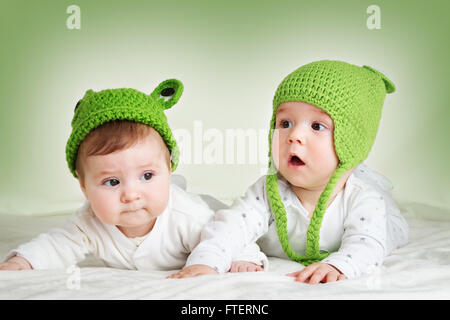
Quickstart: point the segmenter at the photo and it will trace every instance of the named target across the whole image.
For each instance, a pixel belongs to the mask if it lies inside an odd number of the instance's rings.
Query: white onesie
[[[129,269],[177,270],[183,267],[189,254],[200,241],[200,233],[205,224],[212,219],[214,213],[200,196],[189,193],[172,183],[171,186],[168,206],[162,214],[158,216],[152,231],[144,237],[131,239],[126,237],[116,226],[104,224],[94,215],[88,201],[73,215],[68,220],[64,227],[52,229],[48,232],[42,234],[12,251],[6,256],[5,260],[15,255],[21,256],[28,260],[34,269],[51,269],[66,268],[83,260],[87,254],[92,254],[103,261],[106,266],[116,268]],[[256,245],[251,252],[244,252],[250,256],[260,254]]]
[[[350,176],[344,189],[340,191],[327,209],[322,222],[319,245],[320,249],[333,252],[321,262],[332,264],[350,279],[370,271],[383,263],[384,257],[397,247],[407,243],[408,235],[408,226],[391,196],[392,186],[388,180],[364,165],[360,165]],[[237,255],[246,246],[257,243],[266,255],[289,259],[282,249],[276,230],[276,225],[268,202],[265,183],[267,176],[263,176],[248,189],[244,197],[237,199],[229,209],[219,210],[212,221],[205,228],[202,233],[202,241],[190,255],[186,265],[203,264],[216,268],[221,272],[228,271],[232,261],[238,259]],[[294,193],[285,179],[279,178],[278,182],[281,197],[286,208],[288,237],[292,249],[303,256],[305,249],[306,233],[309,223],[308,213]],[[258,260],[252,259],[247,260],[260,264],[268,265],[267,257]]]

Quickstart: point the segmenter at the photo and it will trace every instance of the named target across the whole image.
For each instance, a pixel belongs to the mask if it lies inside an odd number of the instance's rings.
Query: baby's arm
[[[344,232],[342,238],[341,245],[338,251],[331,254],[320,262],[330,265],[342,272],[348,278],[354,278],[359,276],[364,273],[369,273],[377,267],[382,265],[387,252],[387,223],[386,208],[383,196],[376,191],[366,190],[355,198],[348,208],[349,212],[344,220]]]
[[[287,275],[296,278],[296,281],[304,282],[308,281],[309,284],[316,284],[320,282],[331,282],[351,278],[355,278],[363,273],[367,273],[383,263],[384,258],[387,252],[387,224],[386,205],[382,194],[370,188],[354,196],[352,202],[348,204],[348,211],[344,221],[344,232],[342,238],[341,245],[338,251],[331,254],[320,262],[314,263],[297,272],[292,273]]]
[[[211,274],[218,274],[218,272],[212,268],[206,265],[202,265],[201,264],[197,265],[192,265],[184,268],[178,272],[174,273],[166,278],[179,278],[194,277],[202,275]]]
[[[17,249],[13,250],[6,256],[5,260],[2,264],[3,270],[43,269],[59,269],[67,267],[76,263],[84,259],[85,255],[90,251],[89,241],[84,233],[71,217],[64,227],[51,229],[46,233],[41,234],[27,243],[20,245]]]
[[[0,264],[0,270],[29,270],[33,269],[30,263],[25,258],[18,256],[13,256],[4,262]]]
[[[383,196],[385,202],[387,219],[387,233],[388,231],[386,254],[390,254],[393,250],[408,243],[409,231],[409,227],[402,213],[392,195],[393,187],[392,183],[390,182],[388,178],[370,168],[364,164],[359,164],[354,172],[355,176],[374,188],[376,190]]]
[[[314,284],[332,282],[347,279],[345,275],[339,270],[333,266],[329,264],[321,262],[317,262],[310,265],[299,271],[287,274],[287,276],[295,277],[297,282],[304,282],[308,281],[308,284]]]
[[[240,272],[251,272],[264,271],[264,270],[263,266],[257,264],[252,262],[246,261],[241,261],[237,260],[232,262],[231,267],[229,272],[235,273]]]
[[[255,243],[245,247],[243,251],[232,263],[229,272],[250,272],[263,271],[264,267],[268,265],[268,261],[266,256],[261,252],[257,244]],[[218,274],[217,270],[207,265],[199,264],[195,264],[184,268],[180,271],[167,277],[168,278],[178,278],[193,277],[201,275],[212,274]]]
[[[261,252],[259,246],[255,243],[247,245],[239,255],[233,259],[229,272],[251,272],[262,271],[267,270],[268,266],[268,260],[264,253]]]
[[[185,270],[199,269],[198,265],[208,266],[210,269],[201,268],[202,272],[212,270],[219,273],[229,272],[233,258],[238,257],[246,246],[256,242],[257,239],[267,231],[269,212],[264,202],[264,196],[263,192],[264,188],[265,177],[260,179],[252,186],[249,189],[244,197],[237,199],[230,209],[220,210],[215,214],[214,219],[205,226],[201,234],[201,241],[191,253],[187,261],[185,269],[175,275],[192,276],[200,275],[205,273],[185,272]]]

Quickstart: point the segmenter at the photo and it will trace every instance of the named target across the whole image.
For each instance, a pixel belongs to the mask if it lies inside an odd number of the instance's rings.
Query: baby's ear
[[[164,109],[168,109],[172,107],[178,101],[182,94],[183,90],[183,86],[182,82],[176,79],[170,79],[162,82],[158,86],[150,95],[153,99],[159,103]]]

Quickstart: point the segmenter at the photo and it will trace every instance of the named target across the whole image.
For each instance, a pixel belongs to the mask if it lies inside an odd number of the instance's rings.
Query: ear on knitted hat
[[[79,100],[76,105],[74,109],[74,116],[71,122],[72,128],[78,119],[79,114],[77,111],[81,104],[83,104],[83,101],[87,99],[86,98],[95,94],[95,92],[91,89],[90,89],[86,91],[85,94],[82,99]]]
[[[78,101],[74,109],[74,112],[76,112],[76,111],[82,102],[84,98],[85,98],[89,96],[94,94],[94,91],[92,89],[88,89],[90,90],[87,90],[83,98]]]
[[[175,79],[168,79],[159,84],[155,90],[149,95],[163,107],[163,109],[168,109],[172,107],[180,98],[183,91],[183,84],[179,80]]]
[[[381,77],[381,78],[384,82],[386,88],[386,92],[389,94],[395,92],[396,88],[394,84],[389,78],[379,71],[369,66],[365,65],[364,64],[363,68],[367,69],[373,72],[379,76]]]

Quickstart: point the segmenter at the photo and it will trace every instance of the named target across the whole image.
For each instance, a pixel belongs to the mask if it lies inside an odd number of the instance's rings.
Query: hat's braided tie
[[[346,170],[339,166],[336,170],[319,198],[318,202],[309,224],[307,234],[305,256],[297,254],[291,247],[289,243],[287,228],[287,214],[278,189],[278,179],[277,174],[271,174],[267,176],[266,184],[266,188],[270,205],[275,218],[277,232],[282,248],[289,258],[306,266],[313,263],[318,262],[327,257],[331,253],[325,252],[321,252],[319,248],[320,230],[324,214],[328,205],[327,201],[330,197],[335,185]]]

